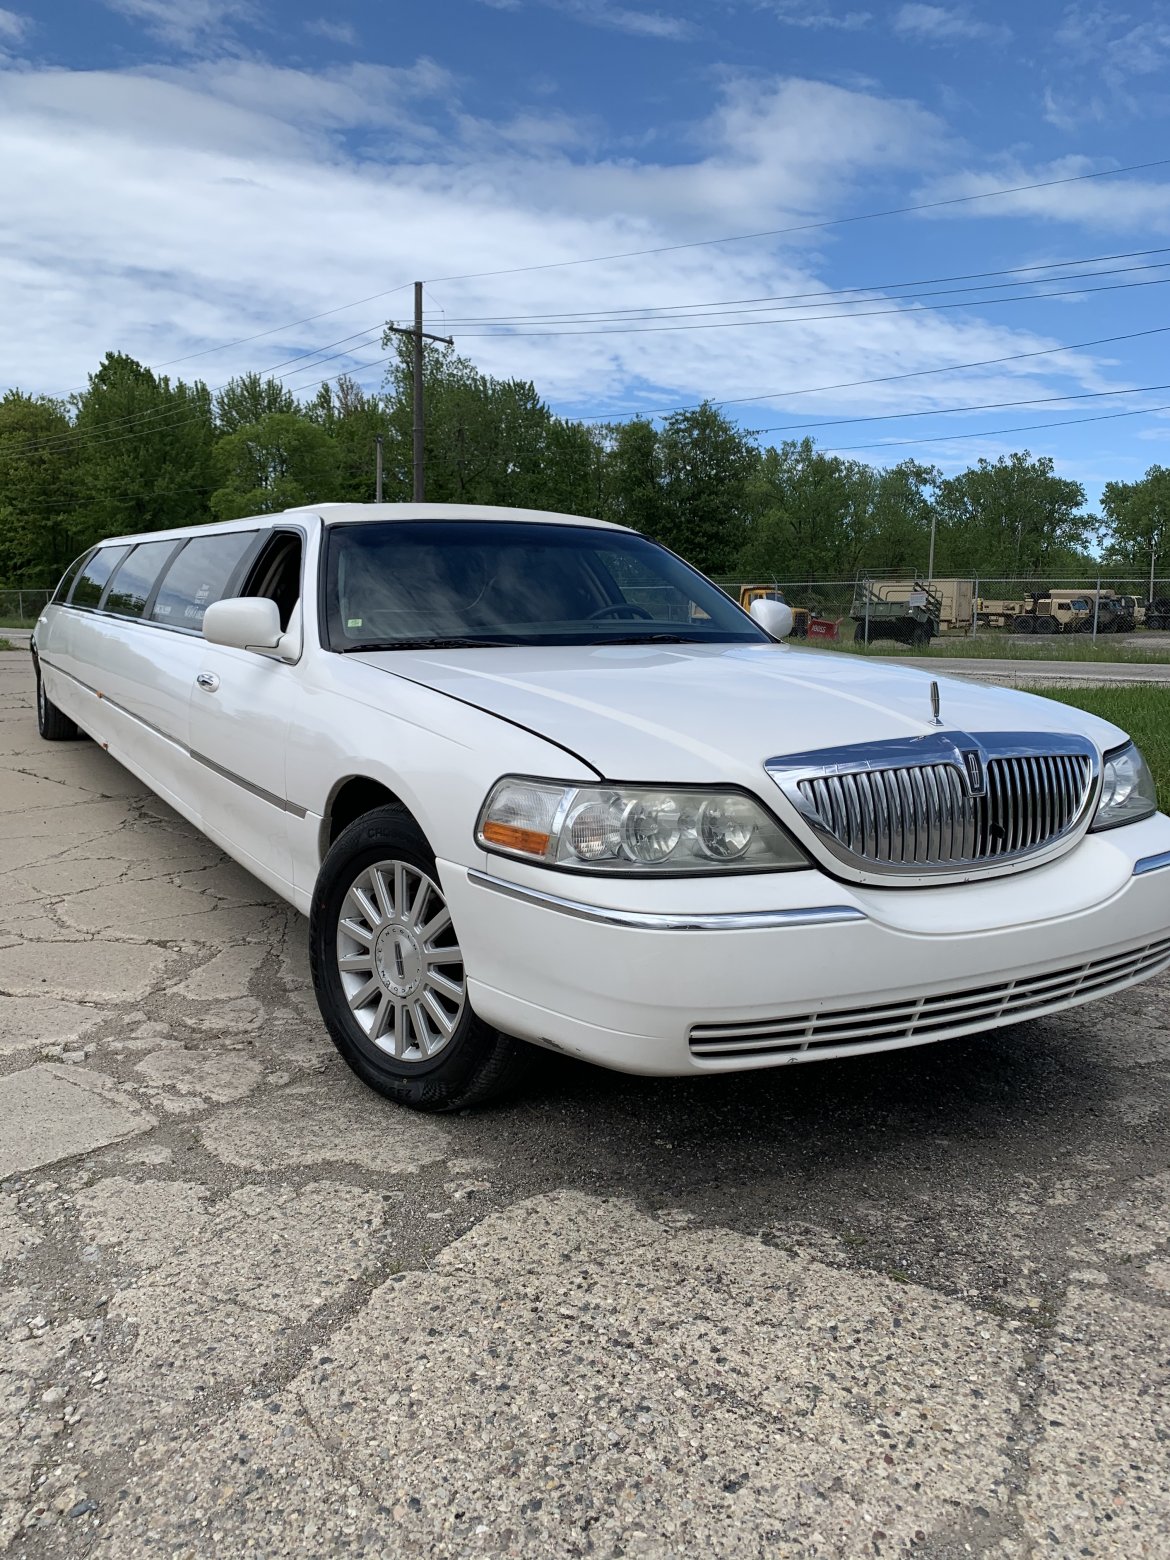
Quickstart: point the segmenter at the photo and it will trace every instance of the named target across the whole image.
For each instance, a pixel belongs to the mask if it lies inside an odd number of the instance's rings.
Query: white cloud
[[[948,208],[945,215],[970,220],[988,219],[1001,220],[1006,216],[1025,216],[1113,233],[1170,233],[1170,208],[1165,180],[1128,175],[1091,178],[1075,183],[1055,182],[1098,172],[1090,158],[1073,156],[1031,167],[1016,162],[1002,163],[993,170],[956,174],[931,183],[922,193],[922,200],[943,200],[1012,187],[1049,183],[1049,188],[1023,189],[1018,193]]]
[[[450,78],[428,61],[397,71],[361,65],[311,74],[238,60],[146,73],[27,70],[9,79],[0,106],[0,162],[6,169],[6,220],[21,242],[0,255],[0,291],[6,299],[5,370],[22,388],[60,393],[80,384],[109,347],[157,364],[423,278],[503,270],[765,229],[856,207],[860,190],[948,148],[945,126],[915,105],[807,80],[726,80],[717,111],[693,127],[691,159],[642,164],[591,150],[590,132],[562,118],[479,121],[460,108]],[[486,372],[529,377],[559,408],[582,413],[793,390],[1041,349],[1061,341],[995,318],[907,311],[817,322],[794,316],[750,328],[587,336],[483,336],[468,317],[677,304],[820,290],[824,271],[806,239],[686,249],[595,265],[428,284],[428,307]],[[744,409],[749,427],[1044,393],[1055,384],[1103,389],[1109,374],[1086,353],[793,399],[787,395]],[[405,292],[171,369],[216,383],[365,329],[372,339],[353,354],[289,378],[297,391],[347,366],[376,387],[379,322],[408,308]],[[347,151],[355,131],[399,149],[392,160]],[[431,123],[410,137],[422,101]]]
[[[30,30],[32,25],[31,18],[4,8],[0,8],[0,43],[20,43]]]
[[[872,19],[871,13],[859,10],[836,11],[824,0],[767,0],[767,9],[771,10],[782,24],[812,30],[830,30],[855,31],[867,27]]]
[[[358,39],[356,31],[352,24],[323,18],[307,21],[304,25],[306,32],[345,46],[356,46]]]
[[[920,3],[907,3],[900,6],[893,19],[895,32],[925,42],[946,44],[970,41],[1003,42],[1011,37],[1010,29],[1005,26],[986,23],[970,17],[964,9]]]
[[[1082,63],[1095,63],[1118,84],[1129,77],[1156,75],[1163,71],[1170,55],[1170,11],[1161,0],[1151,0],[1139,21],[1129,13],[1098,4],[1090,6],[1075,4],[1068,7],[1055,34],[1056,44]]]
[[[232,24],[255,21],[257,13],[251,0],[102,0],[108,8],[130,20],[142,22],[150,33],[165,42],[184,49],[191,49],[222,36],[230,31]]]
[[[564,14],[585,24],[632,35],[669,41],[684,41],[696,36],[697,28],[687,18],[655,10],[647,11],[614,3],[610,0],[534,0],[541,6]],[[521,9],[522,0],[480,0],[487,8],[509,12]]]

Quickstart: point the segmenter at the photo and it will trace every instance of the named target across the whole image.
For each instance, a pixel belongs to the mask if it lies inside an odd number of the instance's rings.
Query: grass
[[[1129,734],[1143,753],[1157,780],[1160,810],[1170,814],[1170,690],[1154,687],[1051,688],[1034,686],[1025,690],[1076,707],[1113,723]]]
[[[4,637],[0,637],[0,652],[15,650],[17,647],[11,641]]]
[[[1088,635],[1044,636],[1037,639],[985,634],[976,636],[937,639],[928,647],[913,648],[890,640],[879,640],[867,647],[853,642],[851,638],[841,641],[789,641],[801,648],[824,648],[839,652],[888,658],[910,656],[943,659],[959,658],[974,659],[998,658],[1002,659],[1094,663],[1170,664],[1170,648],[1163,642],[1147,646],[1126,643],[1126,636],[1102,636],[1095,644]]]

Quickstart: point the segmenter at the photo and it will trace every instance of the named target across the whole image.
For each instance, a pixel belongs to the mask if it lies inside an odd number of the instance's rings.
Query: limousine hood
[[[605,779],[681,783],[731,779],[757,785],[764,759],[824,747],[918,735],[933,731],[929,672],[869,662],[846,654],[801,652],[775,645],[513,647],[444,651],[358,652],[352,658],[457,699],[545,737],[580,757]],[[1106,749],[1125,740],[1116,728],[1074,709],[1032,696],[939,677],[942,727],[974,732],[1011,731],[1082,732]]]

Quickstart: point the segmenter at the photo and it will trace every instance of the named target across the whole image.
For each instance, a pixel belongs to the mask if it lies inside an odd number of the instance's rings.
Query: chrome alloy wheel
[[[466,996],[465,972],[449,909],[437,884],[424,872],[403,861],[381,861],[362,870],[352,882],[343,901],[337,929],[336,954],[342,985],[353,1017],[372,1043],[398,1061],[424,1061],[433,1058],[449,1044],[465,1008]]]

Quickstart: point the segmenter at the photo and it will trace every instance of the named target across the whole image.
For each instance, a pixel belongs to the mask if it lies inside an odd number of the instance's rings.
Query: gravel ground
[[[1050,1021],[874,1059],[691,1082],[624,1079],[545,1055],[521,1097],[488,1112],[435,1121],[400,1112],[353,1082],[325,1039],[308,983],[304,924],[92,745],[38,742],[27,656],[0,656],[0,1552],[23,1557],[636,1556],[1158,1557],[1170,1555],[1170,1212],[1168,980]]]

